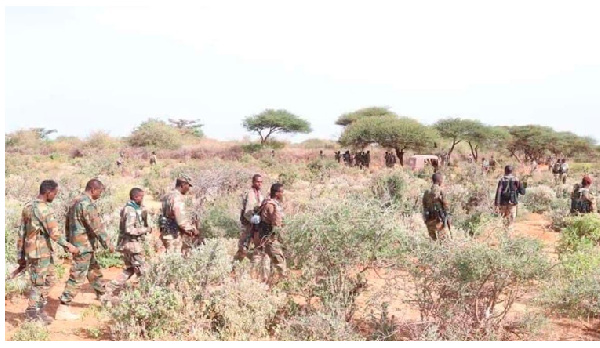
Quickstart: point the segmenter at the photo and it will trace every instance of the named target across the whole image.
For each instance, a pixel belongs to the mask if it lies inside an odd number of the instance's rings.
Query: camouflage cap
[[[179,176],[178,174],[177,180],[188,183],[190,186],[194,186],[192,184],[191,178],[188,176],[184,174],[180,174]]]

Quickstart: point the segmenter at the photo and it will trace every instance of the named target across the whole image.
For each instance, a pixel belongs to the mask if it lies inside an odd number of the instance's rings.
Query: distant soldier
[[[320,150],[319,157],[321,160],[325,157],[324,156],[323,150]]]
[[[395,154],[394,153],[390,153],[391,163],[391,167],[394,167],[397,162],[397,158]]]
[[[275,156],[275,151],[273,148],[271,151],[271,157],[274,158]]]
[[[513,225],[517,215],[518,197],[520,195],[524,195],[526,191],[526,184],[522,184],[517,177],[513,176],[513,167],[508,164],[505,168],[505,175],[499,180],[495,196],[495,206],[498,207],[499,212],[504,219],[506,226],[510,229]]]
[[[260,240],[260,250],[268,255],[271,261],[271,267],[269,283],[274,284],[282,277],[286,275],[286,261],[281,243],[281,236],[284,216],[283,205],[283,194],[284,192],[282,184],[276,183],[271,186],[270,193],[270,197],[264,201],[260,209],[260,223],[258,228]]]
[[[386,150],[384,157],[385,165],[386,167],[390,167],[391,160],[390,162],[390,159],[389,154]]]
[[[160,234],[161,239],[165,248],[168,253],[182,253],[186,254],[196,243],[197,238],[199,234],[195,226],[190,221],[185,202],[184,197],[189,191],[192,186],[191,179],[187,176],[182,174],[177,178],[175,189],[163,197],[161,201]]]
[[[157,157],[155,152],[153,151],[150,157],[150,165],[155,165],[157,162]]]
[[[150,231],[148,220],[148,213],[143,206],[144,191],[139,188],[132,188],[129,193],[130,199],[128,203],[121,209],[120,216],[120,220],[119,239],[117,245],[117,251],[121,252],[123,256],[124,266],[122,274],[111,282],[106,287],[106,293],[102,299],[109,300],[114,293],[120,290],[131,277],[135,275],[139,278],[143,273],[145,265],[144,251],[142,243],[146,234]]]
[[[371,157],[370,150],[369,149],[366,153],[365,158],[365,164],[368,169],[370,167]]]
[[[66,283],[64,291],[59,299],[61,303],[56,314],[56,319],[77,320],[79,316],[69,311],[69,305],[78,293],[85,278],[90,282],[98,300],[106,293],[101,281],[102,274],[95,255],[98,243],[113,254],[114,248],[102,223],[99,210],[94,201],[99,199],[105,188],[101,181],[92,178],[86,185],[85,192],[71,202],[66,217],[65,225],[68,241],[80,250],[78,254],[73,256],[69,277]]]
[[[124,162],[124,161],[123,157],[119,157],[116,162],[117,166],[117,167],[121,167]]]
[[[472,154],[469,154],[468,158],[468,162],[469,164],[473,163],[474,159]]]
[[[341,155],[340,151],[336,151],[338,152],[334,152],[334,156],[335,162],[336,160],[339,164],[341,161]]]
[[[554,177],[555,186],[556,185],[560,185],[561,177],[561,167],[562,161],[561,159],[557,159],[557,160],[552,166],[552,173]]]
[[[18,255],[17,260],[21,270],[28,266],[31,283],[29,294],[28,306],[25,311],[26,319],[42,321],[47,324],[52,322],[52,318],[45,312],[44,308],[47,304],[49,288],[53,285],[50,278],[54,271],[53,249],[51,240],[75,255],[80,251],[65,239],[64,235],[59,231],[53,208],[50,205],[58,193],[58,184],[52,180],[46,180],[41,183],[38,196],[23,208],[17,244]]]
[[[439,239],[444,239],[448,237],[448,233],[450,226],[448,210],[448,205],[445,196],[441,187],[443,183],[443,177],[441,173],[437,173],[432,175],[432,187],[424,193],[422,200],[423,208],[423,216],[430,238],[435,241]]]
[[[560,182],[562,182],[562,184],[566,184],[568,174],[569,170],[569,166],[566,160],[566,159],[563,158],[561,164],[559,173],[560,175]]]
[[[490,160],[489,163],[490,168],[491,172],[495,172],[497,164],[496,159],[495,161],[494,155],[492,155]]]
[[[590,191],[590,187],[592,183],[592,180],[590,176],[587,175],[583,177],[581,184],[576,184],[573,191],[571,195],[571,214],[581,214],[596,213],[597,209],[596,200],[594,196]]]
[[[258,227],[260,212],[260,208],[263,201],[264,197],[261,191],[263,180],[261,174],[255,174],[252,178],[252,185],[251,189],[242,195],[242,205],[240,213],[240,220],[242,227],[241,234],[238,243],[238,250],[234,257],[234,261],[240,261],[247,256],[250,242],[254,242],[254,248],[257,249],[259,245],[258,234]]]
[[[487,175],[489,171],[490,167],[489,161],[486,158],[482,158],[482,173],[485,175]]]
[[[351,159],[350,152],[348,150],[344,153],[343,157],[345,165],[350,166],[351,166]]]

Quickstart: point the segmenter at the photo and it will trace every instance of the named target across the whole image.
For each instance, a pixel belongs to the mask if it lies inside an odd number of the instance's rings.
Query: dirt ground
[[[100,306],[89,284],[85,284],[80,294],[76,297],[72,306],[72,311],[82,315],[82,319],[78,321],[55,321],[48,326],[51,340],[79,341],[106,340],[110,339],[106,324],[94,314]],[[550,322],[536,338],[542,340],[600,340],[600,320],[591,321],[575,320],[564,318],[550,318]],[[551,256],[555,256],[555,247],[559,234],[548,229],[549,222],[543,216],[536,214],[530,214],[522,221],[518,222],[515,228],[515,233],[539,239],[544,243],[547,251]],[[369,298],[375,295],[384,285],[386,280],[397,275],[390,274],[385,270],[372,270],[367,275],[368,284],[364,293],[357,299],[358,309],[355,317],[367,319],[369,313]],[[10,300],[5,300],[5,339],[9,341],[24,320],[24,312],[28,302],[23,296]],[[420,314],[416,310],[408,307],[403,303],[390,303],[390,314],[398,318],[418,320]],[[59,304],[58,298],[64,287],[64,283],[68,277],[68,271],[51,291],[47,310],[49,315],[54,316]],[[116,268],[102,270],[106,281],[113,279],[122,271]],[[523,312],[527,309],[526,305],[518,303],[514,307],[514,313]]]

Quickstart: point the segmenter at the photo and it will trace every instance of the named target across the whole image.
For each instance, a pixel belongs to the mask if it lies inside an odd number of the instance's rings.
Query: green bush
[[[134,147],[149,147],[157,149],[176,149],[180,148],[182,144],[181,135],[178,129],[165,123],[164,121],[156,119],[151,119],[141,124],[133,131],[128,140],[129,144]]]
[[[528,188],[527,192],[528,193],[521,198],[523,204],[526,206],[528,210],[534,213],[544,213],[552,210],[554,206],[554,202],[556,201],[555,195],[555,191],[550,187],[543,185],[538,185],[540,186]]]
[[[15,333],[12,338],[13,341],[49,341],[49,333],[46,327],[42,323],[26,321],[20,327]]]
[[[557,249],[559,253],[566,253],[584,249],[589,249],[600,244],[600,216],[593,214],[586,214],[581,216],[569,218],[567,220],[567,226],[562,230],[561,237],[558,244]]]
[[[242,151],[247,154],[251,154],[259,152],[263,149],[263,145],[259,143],[252,143],[250,144],[245,144],[240,147],[242,147]]]

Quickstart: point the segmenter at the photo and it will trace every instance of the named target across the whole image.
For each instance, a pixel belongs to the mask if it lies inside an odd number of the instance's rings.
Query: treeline
[[[458,146],[465,146],[476,161],[482,153],[492,151],[507,156],[513,157],[520,162],[536,160],[542,163],[548,156],[573,158],[581,160],[591,160],[599,157],[600,149],[593,138],[580,136],[571,132],[559,132],[549,127],[536,125],[516,126],[491,126],[476,120],[456,118],[443,119],[430,126],[422,124],[415,119],[400,116],[384,107],[370,107],[343,114],[334,123],[344,128],[338,142],[340,146],[361,149],[371,145],[375,145],[395,151],[401,165],[406,151],[437,154],[452,154]],[[85,139],[73,137],[59,137],[52,141],[47,137],[57,131],[43,128],[21,130],[5,135],[6,151],[35,151],[53,144],[56,151],[62,151],[60,144],[70,144],[71,148],[92,149],[109,149],[126,146],[156,150],[175,150],[186,144],[192,144],[204,136],[200,120],[170,119],[166,122],[158,119],[149,119],[134,129],[128,137],[117,139],[102,131],[96,132]],[[244,118],[242,124],[247,131],[256,134],[260,137],[260,147],[272,142],[274,134],[285,134],[310,133],[312,129],[309,122],[284,109],[268,109],[260,113]],[[312,140],[312,149],[316,140]]]

